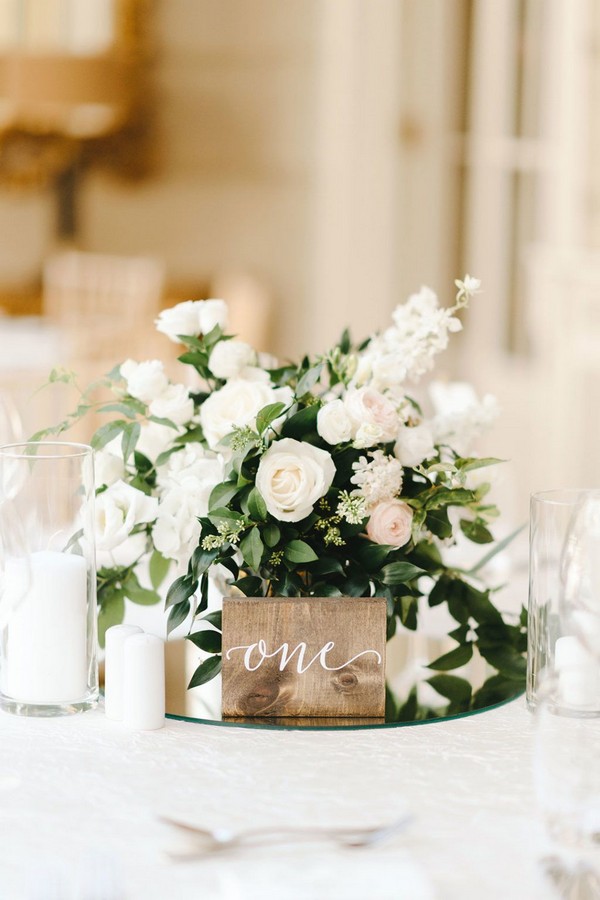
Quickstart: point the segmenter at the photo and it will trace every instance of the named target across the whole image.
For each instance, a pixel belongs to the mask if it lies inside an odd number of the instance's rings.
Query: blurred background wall
[[[506,479],[507,501],[516,520],[525,516],[530,489],[597,484],[596,461],[600,451],[600,183],[600,0],[202,0],[0,0],[0,307],[0,353],[5,376],[20,404],[43,367],[62,360],[97,370],[130,355],[142,358],[171,352],[151,331],[153,309],[184,299],[220,295],[231,301],[239,333],[282,357],[325,349],[348,323],[356,337],[384,326],[394,306],[425,282],[450,303],[454,279],[468,272],[482,279],[484,289],[465,318],[465,331],[439,364],[439,371],[497,395],[504,413],[482,450],[512,460]],[[128,300],[129,319],[109,310],[107,326],[76,314],[87,304],[101,311],[110,278],[95,268],[95,290],[66,311],[49,284],[49,262],[72,249],[107,258],[151,258],[161,269],[159,292],[149,281],[144,300]],[[53,415],[39,400],[29,419]]]

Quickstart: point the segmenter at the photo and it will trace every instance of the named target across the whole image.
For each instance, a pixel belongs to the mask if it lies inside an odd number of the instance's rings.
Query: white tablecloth
[[[78,716],[48,720],[0,715],[0,897],[4,900],[123,900],[181,900],[205,898],[339,898],[343,900],[436,897],[451,900],[472,898],[530,900],[551,896],[540,874],[539,859],[548,848],[535,809],[531,777],[532,719],[521,699],[503,707],[454,721],[389,729],[323,732],[258,730],[171,721],[159,732],[129,733],[96,710]],[[408,831],[381,847],[364,850],[306,847],[252,850],[193,863],[174,864],[163,855],[174,837],[156,816],[163,813],[210,826],[240,828],[266,824],[375,824],[391,820],[408,806],[416,816]]]

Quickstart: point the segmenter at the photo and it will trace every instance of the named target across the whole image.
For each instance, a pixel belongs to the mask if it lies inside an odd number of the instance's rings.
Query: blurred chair
[[[151,257],[126,257],[74,251],[67,251],[50,258],[45,265],[43,275],[43,308],[45,315],[65,329],[68,340],[70,357],[75,360],[113,360],[114,364],[126,357],[136,356],[138,346],[143,347],[145,334],[153,327],[153,319],[158,312],[164,283],[165,269],[161,261]]]

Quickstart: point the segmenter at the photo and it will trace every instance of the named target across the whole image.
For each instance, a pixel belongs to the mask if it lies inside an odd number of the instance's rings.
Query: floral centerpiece
[[[458,538],[484,545],[494,542],[489,523],[499,514],[478,471],[499,461],[471,455],[470,444],[495,416],[495,402],[490,396],[479,402],[474,395],[458,410],[448,402],[452,386],[432,385],[433,413],[426,416],[411,387],[432,369],[436,355],[448,345],[449,335],[462,329],[458,314],[480,287],[476,278],[458,281],[454,306],[442,309],[434,292],[424,287],[394,311],[391,327],[356,346],[346,331],[337,345],[323,355],[280,365],[226,333],[227,308],[223,300],[187,301],[159,314],[156,328],[185,349],[178,361],[192,369],[186,384],[169,381],[161,361],[125,362],[82,393],[76,411],[63,422],[35,436],[58,435],[91,410],[111,416],[95,433],[92,442],[97,454],[97,502],[99,634],[123,619],[125,599],[142,604],[159,603],[161,584],[167,584],[168,632],[191,621],[189,639],[206,655],[193,676],[190,687],[209,681],[220,670],[220,612],[207,612],[209,579],[217,578],[223,591],[253,596],[384,596],[387,602],[389,639],[399,627],[417,629],[420,604],[446,604],[455,626],[449,633],[456,647],[430,664],[430,683],[453,712],[495,703],[523,689],[526,613],[515,622],[502,615],[492,601],[491,590],[477,580],[482,567],[498,548],[497,544],[467,571],[444,564],[445,548]],[[478,652],[495,671],[474,694],[468,680],[450,673],[467,663]],[[413,692],[400,702],[390,697],[391,714],[400,719],[428,716]],[[49,379],[76,384],[74,374],[58,369]],[[112,392],[111,400],[95,400],[99,386]]]

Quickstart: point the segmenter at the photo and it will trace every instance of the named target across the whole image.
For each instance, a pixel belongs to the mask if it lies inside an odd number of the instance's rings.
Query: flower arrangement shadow
[[[255,596],[307,597],[382,596],[387,600],[387,639],[399,629],[417,630],[420,604],[446,605],[455,625],[449,633],[455,647],[429,663],[429,683],[441,700],[435,708],[420,704],[416,688],[400,700],[389,693],[387,718],[400,721],[452,714],[495,704],[522,691],[525,677],[526,613],[513,620],[494,606],[491,589],[479,580],[482,568],[507,542],[494,543],[489,524],[498,514],[477,471],[500,461],[471,455],[470,444],[496,416],[496,402],[489,396],[480,402],[467,386],[432,384],[433,414],[426,417],[409,388],[433,368],[435,357],[462,326],[457,314],[479,290],[479,281],[468,276],[457,285],[456,302],[444,309],[431,289],[423,288],[395,310],[391,327],[356,346],[346,331],[337,345],[321,356],[281,365],[226,333],[227,308],[223,300],[187,301],[160,313],[156,328],[186,349],[178,359],[192,370],[187,384],[170,382],[160,361],[125,362],[81,393],[77,407],[64,421],[35,435],[35,439],[62,433],[91,411],[111,416],[95,433],[92,442],[96,452],[99,633],[123,620],[126,600],[143,605],[161,602],[160,585],[171,583],[166,596],[169,633],[188,621],[189,639],[204,656],[188,686],[195,687],[212,679],[221,668],[221,613],[208,610],[209,581],[216,578],[223,592]],[[457,537],[482,545],[482,559],[467,570],[444,564],[444,551]],[[490,674],[477,690],[457,673],[477,653],[487,661]],[[77,385],[74,373],[54,369],[48,381]],[[111,390],[111,400],[95,400],[99,388]]]

